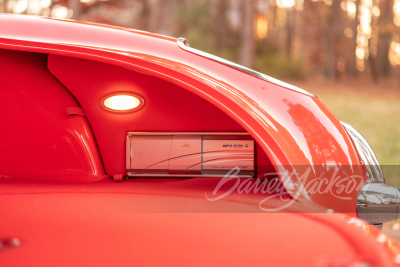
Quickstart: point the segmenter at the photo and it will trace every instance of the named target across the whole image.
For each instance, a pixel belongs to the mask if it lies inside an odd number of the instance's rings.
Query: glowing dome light
[[[132,109],[137,107],[140,103],[139,99],[136,98],[132,96],[122,95],[117,95],[119,96],[114,96],[107,98],[104,102],[104,104],[107,108],[115,110],[127,110]]]
[[[134,111],[139,109],[144,105],[144,101],[142,97],[133,94],[127,93],[118,93],[120,94],[115,94],[104,97],[101,101],[102,107],[110,111],[119,112],[129,112]]]

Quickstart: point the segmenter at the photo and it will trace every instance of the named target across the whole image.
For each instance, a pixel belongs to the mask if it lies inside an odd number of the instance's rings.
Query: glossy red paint
[[[48,61],[48,68],[56,78],[66,86],[77,99],[84,109],[95,133],[107,174],[111,176],[118,174],[126,175],[126,132],[240,132],[245,131],[241,126],[226,114],[216,107],[202,98],[176,85],[157,78],[112,65],[88,60],[50,55]],[[145,100],[145,107],[138,111],[125,113],[115,113],[104,110],[100,102],[105,97],[121,91],[139,95]],[[273,168],[262,150],[258,145],[257,154],[257,160],[258,173]]]
[[[259,214],[259,203],[265,195],[247,195],[236,193],[219,202],[209,202],[203,193],[212,192],[219,180],[197,178],[193,179],[138,179],[115,184],[109,179],[99,182],[88,183],[1,181],[0,194],[0,208],[0,229],[2,235],[16,236],[21,239],[21,247],[0,252],[0,262],[18,265],[49,265],[68,266],[77,264],[103,266],[117,263],[121,266],[142,265],[281,265],[328,266],[338,263],[352,265],[365,262],[373,266],[388,266],[394,263],[400,250],[396,242],[385,236],[385,242],[377,246],[376,239],[382,234],[369,225],[341,214],[321,214],[327,207],[354,215],[357,190],[351,193],[352,201],[342,202],[329,195],[304,193],[285,213]],[[4,49],[34,52],[33,57],[42,58],[49,54],[48,68],[67,88],[77,100],[62,96],[57,101],[67,101],[69,106],[79,107],[79,101],[87,115],[101,152],[107,174],[112,175],[125,173],[122,144],[127,131],[143,130],[150,131],[237,130],[249,132],[258,144],[258,161],[290,171],[308,166],[322,166],[322,169],[313,169],[310,179],[321,175],[328,165],[341,166],[341,170],[349,175],[363,175],[357,154],[349,138],[340,123],[319,100],[275,85],[210,60],[180,49],[173,38],[114,27],[28,16],[0,15],[0,48]],[[121,90],[122,85],[128,91],[139,93],[148,101],[142,109],[130,114],[114,114],[101,109],[100,100],[107,94]],[[94,180],[93,171],[81,176],[66,172],[62,180]],[[64,128],[82,129],[88,123],[81,116],[78,125],[63,125]],[[284,200],[272,199],[264,204],[270,207],[279,207]],[[97,151],[91,130],[87,127],[91,151]],[[47,168],[37,170],[35,178],[43,177]],[[40,76],[32,76],[31,80],[40,85]],[[140,212],[162,212],[151,216]],[[168,92],[174,97],[167,103]],[[10,140],[14,143],[20,140],[11,136]],[[65,94],[65,89],[58,83],[58,87]],[[50,180],[56,177],[51,175],[44,177]],[[215,214],[222,211],[233,214]],[[46,140],[39,136],[37,142]],[[46,109],[52,105],[42,104]],[[182,212],[177,215],[168,212]],[[124,81],[123,85],[114,82]]]
[[[64,112],[67,107],[79,107],[78,103],[70,93],[50,73],[47,68],[47,55],[6,50],[0,49],[0,74],[1,86],[0,109],[0,119],[2,126],[0,133],[1,144],[0,149],[0,177],[39,180],[86,181],[93,181],[106,178],[101,158],[90,126],[86,118],[81,116],[75,116],[67,117]]]
[[[19,211],[12,216],[4,216],[0,222],[1,232],[21,239],[21,246],[0,251],[0,261],[11,265],[34,266],[69,266],[73,265],[96,266],[106,266],[118,264],[118,266],[205,266],[244,266],[350,266],[363,263],[376,267],[383,266],[392,266],[399,249],[397,242],[359,220],[338,214],[304,213],[305,205],[296,202],[286,213],[261,213],[257,206],[258,198],[245,198],[237,194],[212,205],[204,197],[204,192],[211,193],[217,182],[206,178],[192,179],[140,179],[115,183],[110,180],[90,183],[77,183],[21,181],[4,181],[4,186],[0,188],[0,203],[11,203],[7,205],[0,205],[0,214],[9,214],[10,207]],[[268,206],[281,205],[279,198],[268,202]],[[381,234],[385,239],[381,244],[376,241]]]
[[[319,100],[281,87],[256,78],[221,64],[180,49],[176,43],[167,38],[124,30],[37,17],[2,15],[0,21],[4,26],[0,31],[0,47],[87,59],[115,65],[156,77],[179,86],[203,98],[223,111],[254,137],[274,166],[280,166],[290,172],[294,166],[326,166],[332,164],[342,166],[342,170],[353,175],[363,175],[357,154],[349,138],[340,123],[325,107]],[[333,203],[335,209],[342,211],[355,212],[355,200],[358,192],[352,191],[353,205],[334,205],[335,201],[319,194],[309,195],[303,191],[302,198],[311,198],[319,203]],[[24,26],[27,24],[41,31],[33,32]],[[98,140],[101,135],[107,135],[103,132],[93,132]],[[93,99],[93,105],[98,105],[99,99]],[[299,184],[295,176],[294,185]],[[317,177],[317,173],[312,174]]]

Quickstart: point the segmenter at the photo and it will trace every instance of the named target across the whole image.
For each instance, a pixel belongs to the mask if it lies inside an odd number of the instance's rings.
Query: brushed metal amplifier
[[[254,163],[255,143],[248,133],[236,132],[137,132],[129,132],[127,136],[126,147],[126,165],[128,176],[135,177],[163,177],[167,176],[174,177],[219,177],[223,176],[233,168],[238,167],[240,170],[236,176],[241,177],[254,177],[255,173]]]

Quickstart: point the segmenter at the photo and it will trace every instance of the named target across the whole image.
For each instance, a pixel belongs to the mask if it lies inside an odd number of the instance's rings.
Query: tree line
[[[278,78],[301,79],[319,75],[334,79],[342,77],[370,78],[376,81],[388,77],[396,77],[398,72],[397,66],[400,62],[400,0],[57,0],[0,0],[0,12],[36,15],[80,20],[114,25],[138,29],[176,37],[186,37],[193,47],[209,52]]]

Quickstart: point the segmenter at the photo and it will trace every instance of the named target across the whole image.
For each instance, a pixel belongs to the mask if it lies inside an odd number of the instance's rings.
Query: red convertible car
[[[28,16],[2,14],[0,21],[0,266],[340,266],[390,266],[400,264],[400,245],[378,229],[382,223],[397,219],[400,193],[396,187],[386,184],[379,164],[367,141],[351,126],[339,121],[313,94],[265,75],[190,47],[187,41],[135,30],[80,22]]]

